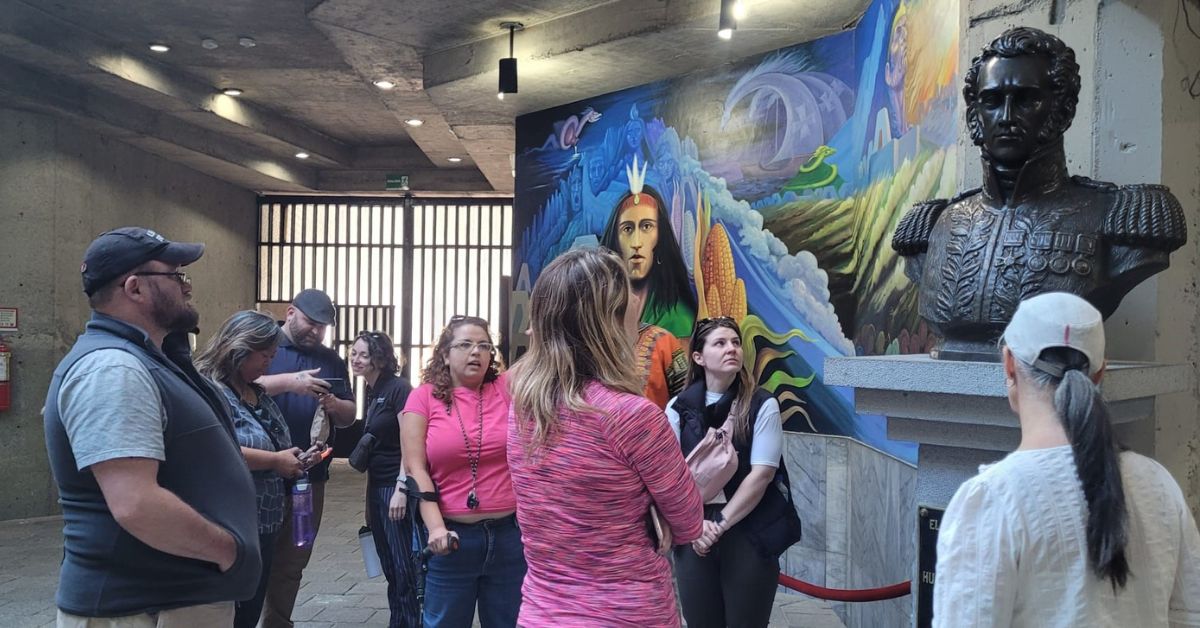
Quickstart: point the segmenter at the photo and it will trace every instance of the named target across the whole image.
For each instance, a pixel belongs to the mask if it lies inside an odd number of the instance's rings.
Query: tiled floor
[[[332,468],[332,478],[327,487],[325,519],[292,616],[300,628],[387,626],[386,582],[380,577],[369,581],[364,574],[356,532],[363,522],[364,476],[353,471],[340,460]],[[53,600],[62,548],[60,517],[0,522],[0,627],[15,628],[53,626],[55,615]],[[824,602],[798,595],[779,594],[770,627],[841,628],[843,624]]]

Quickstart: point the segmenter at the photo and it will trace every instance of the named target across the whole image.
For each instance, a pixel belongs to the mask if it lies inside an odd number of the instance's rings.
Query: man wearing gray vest
[[[200,318],[192,304],[190,280],[179,268],[200,259],[204,245],[171,242],[152,230],[128,227],[106,232],[93,241],[85,253],[81,274],[93,313],[84,333],[54,372],[44,409],[46,444],[63,511],[64,553],[56,599],[59,627],[95,626],[102,617],[106,626],[230,626],[235,602],[253,597],[261,568],[255,490],[221,398],[192,367],[188,335]]]

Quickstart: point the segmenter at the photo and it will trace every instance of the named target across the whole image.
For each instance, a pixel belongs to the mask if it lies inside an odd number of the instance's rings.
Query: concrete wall
[[[250,306],[254,299],[256,206],[255,194],[52,117],[0,108],[0,291],[0,306],[20,308],[20,331],[9,341],[14,353],[13,408],[0,416],[0,520],[52,514],[58,512],[57,497],[47,463],[40,412],[53,368],[81,331],[89,312],[80,282],[79,267],[84,249],[94,236],[116,226],[139,225],[156,229],[173,239],[207,242],[207,255],[194,266],[194,300],[202,316],[201,326],[210,330],[234,310]]]
[[[1180,198],[1187,216],[1190,241],[1171,256],[1171,268],[1133,291],[1108,321],[1109,359],[1140,360],[1197,364],[1200,354],[1200,312],[1197,294],[1197,252],[1200,241],[1200,101],[1187,91],[1200,92],[1200,54],[1200,40],[1186,30],[1179,0],[1077,0],[973,0],[964,4],[961,67],[965,70],[982,45],[1013,25],[1029,25],[1054,33],[1074,48],[1081,69],[1082,87],[1076,119],[1065,140],[1071,173],[1119,183],[1164,183]],[[1190,392],[1166,397],[1158,402],[1155,423],[1138,436],[1139,449],[1153,449],[1184,489],[1194,513],[1200,513],[1200,385]],[[979,185],[981,175],[975,149],[964,136],[960,178],[964,187]],[[1200,27],[1200,7],[1192,0],[1185,0],[1194,26]]]

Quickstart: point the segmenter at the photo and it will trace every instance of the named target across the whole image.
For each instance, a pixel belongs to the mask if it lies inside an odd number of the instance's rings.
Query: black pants
[[[248,600],[237,602],[235,610],[234,628],[253,628],[258,624],[264,602],[274,551],[274,546],[278,532],[260,534],[260,541],[262,570],[254,597]]]
[[[395,491],[394,483],[378,486],[369,486],[367,490],[370,513],[370,524],[382,570],[388,584],[387,591],[390,613],[389,628],[421,628],[421,619],[415,593],[416,568],[413,561],[411,518],[407,517],[395,522],[388,518],[390,501]],[[419,505],[414,499],[408,499],[407,508],[412,509]]]
[[[675,569],[683,615],[689,628],[765,628],[769,623],[780,572],[778,559],[765,558],[749,543],[738,524],[725,532],[706,557],[701,557],[695,553],[690,544],[674,548]]]

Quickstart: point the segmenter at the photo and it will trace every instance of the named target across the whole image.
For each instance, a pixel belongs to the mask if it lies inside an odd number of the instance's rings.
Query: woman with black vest
[[[700,540],[675,548],[675,567],[684,618],[689,628],[722,627],[767,627],[779,576],[778,555],[796,539],[779,531],[790,528],[787,517],[795,518],[791,504],[775,486],[787,487],[786,469],[782,463],[782,428],[778,401],[756,385],[744,362],[739,325],[730,317],[721,317],[698,320],[688,350],[692,362],[685,390],[669,402],[666,412],[687,456],[711,429],[720,429],[726,422],[739,458],[737,471],[723,489],[705,505],[705,533]]]

